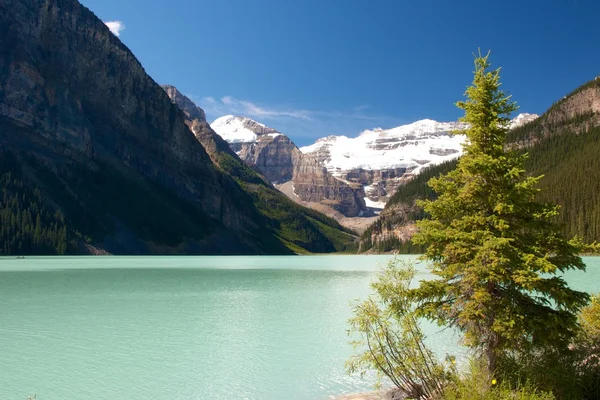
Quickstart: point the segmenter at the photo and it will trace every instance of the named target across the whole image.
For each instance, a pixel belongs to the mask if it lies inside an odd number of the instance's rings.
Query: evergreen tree
[[[460,329],[464,334],[466,343],[486,358],[489,372],[493,375],[498,357],[506,351],[548,346],[555,348],[565,346],[578,329],[576,312],[587,303],[587,294],[570,289],[558,273],[571,269],[585,270],[585,265],[577,254],[580,249],[576,243],[565,240],[556,221],[557,206],[536,202],[538,177],[527,177],[523,167],[526,156],[506,151],[504,146],[511,113],[517,110],[516,104],[500,88],[500,69],[490,70],[489,54],[476,56],[473,84],[465,91],[466,100],[456,103],[465,113],[462,121],[467,123],[465,152],[454,171],[430,180],[429,184],[439,197],[419,202],[430,217],[418,223],[420,231],[413,239],[416,244],[427,246],[424,257],[432,263],[432,271],[438,279],[423,282],[412,294],[419,301],[421,316]]]

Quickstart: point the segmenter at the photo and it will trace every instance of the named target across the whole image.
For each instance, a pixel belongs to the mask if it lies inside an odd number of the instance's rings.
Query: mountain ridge
[[[315,157],[303,154],[291,139],[286,135],[248,117],[227,115],[216,119],[210,126],[227,141],[234,152],[251,167],[265,176],[271,182],[279,186],[291,181],[293,185],[292,190],[282,190],[289,198],[299,203],[336,216],[338,212],[347,217],[360,217],[369,213],[369,209],[364,202],[364,194],[359,187],[335,178],[321,165]]]
[[[457,122],[440,122],[429,119],[424,119],[415,122],[387,129],[377,128],[360,132],[357,137],[337,136],[329,136],[318,139],[311,145],[300,147],[298,151],[318,161],[335,178],[356,188],[362,187],[364,194],[360,193],[367,207],[382,208],[396,188],[428,166],[438,164],[457,157],[462,153],[462,144],[464,136],[451,133],[464,128],[464,124]],[[286,164],[288,168],[287,173],[280,176],[267,172],[269,161],[283,151],[279,148],[272,151],[262,160],[251,159],[257,144],[263,140],[265,133],[272,137],[282,136],[278,140],[289,142],[286,146],[296,147],[288,136],[275,129],[248,117],[228,115],[216,119],[211,125],[249,165],[256,166],[273,182],[282,183],[291,179],[292,169],[290,164],[297,164],[300,156],[296,154]],[[510,121],[511,128],[519,126],[538,117],[536,114],[521,113]]]
[[[544,175],[539,185],[544,189],[538,195],[538,200],[555,203],[561,207],[559,221],[563,224],[565,235],[578,235],[588,242],[600,241],[600,159],[596,156],[600,151],[600,79],[595,79],[582,85],[556,102],[540,116],[513,128],[507,133],[507,148],[529,153],[525,163],[526,171],[532,175]],[[408,240],[414,231],[414,221],[425,217],[424,211],[414,204],[417,199],[434,198],[434,193],[426,184],[430,178],[450,171],[456,167],[456,159],[427,169],[398,189],[390,199],[377,221],[364,232],[361,238],[361,251],[384,251],[419,252],[423,250],[412,245]]]
[[[301,246],[310,242],[310,233],[318,230],[312,225],[306,227],[308,233],[296,243],[283,240],[278,231],[256,206],[253,198],[234,178],[212,162],[210,156],[186,123],[186,116],[171,100],[165,91],[150,77],[130,50],[88,9],[74,0],[0,0],[0,31],[4,34],[0,46],[0,135],[1,181],[12,206],[0,217],[18,221],[14,226],[21,243],[10,247],[10,252],[51,251],[39,244],[39,236],[30,228],[39,214],[42,231],[60,238],[65,227],[67,239],[58,238],[53,251],[60,253],[166,254],[290,254],[307,250]],[[21,202],[22,195],[33,199],[29,202]],[[275,198],[272,203],[275,208],[281,199]],[[326,228],[339,232],[325,222]],[[322,234],[316,240],[327,238]],[[331,245],[326,251],[335,251]]]
[[[182,95],[174,91],[178,90],[171,86],[167,92],[173,102],[181,108],[188,117],[186,122],[198,140],[206,150],[214,164],[236,180],[240,186],[250,197],[253,203],[271,227],[277,231],[280,238],[292,248],[303,248],[313,252],[346,251],[353,248],[353,232],[339,225],[336,221],[321,214],[303,207],[295,203],[275,188],[267,178],[251,168],[231,149],[229,144],[211,128],[205,119],[199,118],[193,119],[194,108],[199,108]]]

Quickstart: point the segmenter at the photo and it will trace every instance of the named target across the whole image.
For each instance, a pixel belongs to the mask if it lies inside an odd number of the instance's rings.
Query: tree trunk
[[[494,348],[495,346],[490,342],[488,342],[486,346],[485,353],[487,360],[487,365],[488,371],[490,378],[490,382],[493,377],[495,373],[497,360],[496,353]]]

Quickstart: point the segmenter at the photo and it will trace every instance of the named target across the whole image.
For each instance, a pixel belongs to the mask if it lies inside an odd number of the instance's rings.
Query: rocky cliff
[[[186,96],[179,92],[175,86],[169,85],[160,85],[167,94],[172,101],[177,104],[184,113],[187,119],[192,120],[206,121],[206,117],[205,112]]]
[[[246,117],[224,116],[214,121],[211,125],[219,135],[229,142],[232,149],[251,167],[265,176],[273,183],[280,184],[291,181],[293,185],[293,195],[303,202],[318,203],[328,206],[346,216],[352,217],[366,214],[368,210],[364,202],[364,192],[360,186],[353,185],[333,177],[325,167],[321,165],[316,157],[302,153],[289,137],[273,129]]]
[[[294,167],[300,163],[302,158],[302,154],[291,140],[287,136],[277,133],[268,133],[266,134],[258,134],[254,142],[232,143],[229,145],[239,156],[243,160],[250,166],[264,175],[272,182],[277,183],[282,183],[293,179],[294,173]]]
[[[367,199],[367,204],[382,207],[399,186],[415,175],[419,174],[424,168],[457,158],[462,152],[463,135],[452,134],[464,128],[463,124],[455,122],[439,122],[431,120],[421,120],[410,124],[388,129],[377,129],[364,131],[354,138],[343,136],[331,136],[319,139],[313,144],[299,149],[304,153],[315,157],[337,178],[363,186]],[[511,121],[511,127],[517,127],[538,117],[534,114],[521,114]]]
[[[205,119],[199,118],[191,118],[192,114],[199,115],[202,110],[171,86],[167,92],[174,103],[181,107],[187,116],[186,122],[198,140],[206,150],[214,163],[238,182],[243,190],[251,197],[254,204],[271,225],[275,226],[279,237],[291,244],[315,252],[338,251],[345,251],[352,247],[354,239],[350,230],[345,229],[334,220],[314,211],[309,210],[293,202],[275,188],[265,176],[253,170],[229,147],[238,143],[228,143],[212,129]],[[252,121],[244,121],[244,127],[250,127],[258,131],[257,141],[267,138],[280,139],[288,139],[283,135]],[[286,174],[272,162],[267,165],[271,174]],[[295,146],[284,145],[282,150],[295,149],[295,153],[302,156]],[[266,145],[266,148],[276,148],[278,147]],[[246,148],[246,143],[240,143]],[[277,213],[272,212],[277,209]]]
[[[530,147],[550,137],[566,132],[581,132],[600,125],[600,77],[597,77],[556,102],[540,117],[530,123],[517,126],[508,134],[507,141],[514,147]]]
[[[255,206],[252,197],[229,175],[213,164],[210,157],[186,124],[184,114],[149,76],[136,58],[91,11],[74,0],[0,0],[0,157],[12,162],[3,164],[3,171],[20,177],[29,186],[41,191],[46,205],[63,216],[68,226],[72,252],[83,243],[118,253],[291,253],[289,246],[281,241],[270,223]]]
[[[576,235],[589,242],[600,240],[600,201],[598,197],[600,190],[600,145],[600,79],[596,78],[578,88],[552,105],[546,112],[539,117],[527,114],[516,117],[507,136],[507,147],[529,152],[524,167],[533,176],[544,175],[539,186],[543,189],[538,195],[538,200],[560,205],[559,219],[564,227],[564,233],[569,237]],[[374,249],[378,251],[400,250],[406,252],[422,252],[422,249],[413,246],[407,241],[415,229],[414,221],[426,217],[416,203],[417,199],[432,198],[436,195],[427,185],[429,179],[449,172],[456,167],[456,159],[428,168],[402,185],[389,200],[377,221],[365,231],[361,239],[361,251],[368,251]]]

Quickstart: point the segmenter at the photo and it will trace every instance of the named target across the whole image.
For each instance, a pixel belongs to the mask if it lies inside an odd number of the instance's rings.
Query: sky
[[[542,113],[553,103],[580,85],[600,75],[600,33],[599,28],[600,0],[514,0],[494,1],[472,0],[387,0],[80,0],[110,27],[138,58],[157,83],[174,85],[204,109],[210,122],[220,116],[230,114],[247,116],[287,134],[300,146],[312,143],[317,138],[330,135],[356,136],[364,129],[388,128],[427,118],[453,122],[463,114],[454,103],[462,99],[466,86],[472,81],[473,53],[490,50],[493,67],[502,67],[503,89],[511,94],[520,106],[519,112]]]

